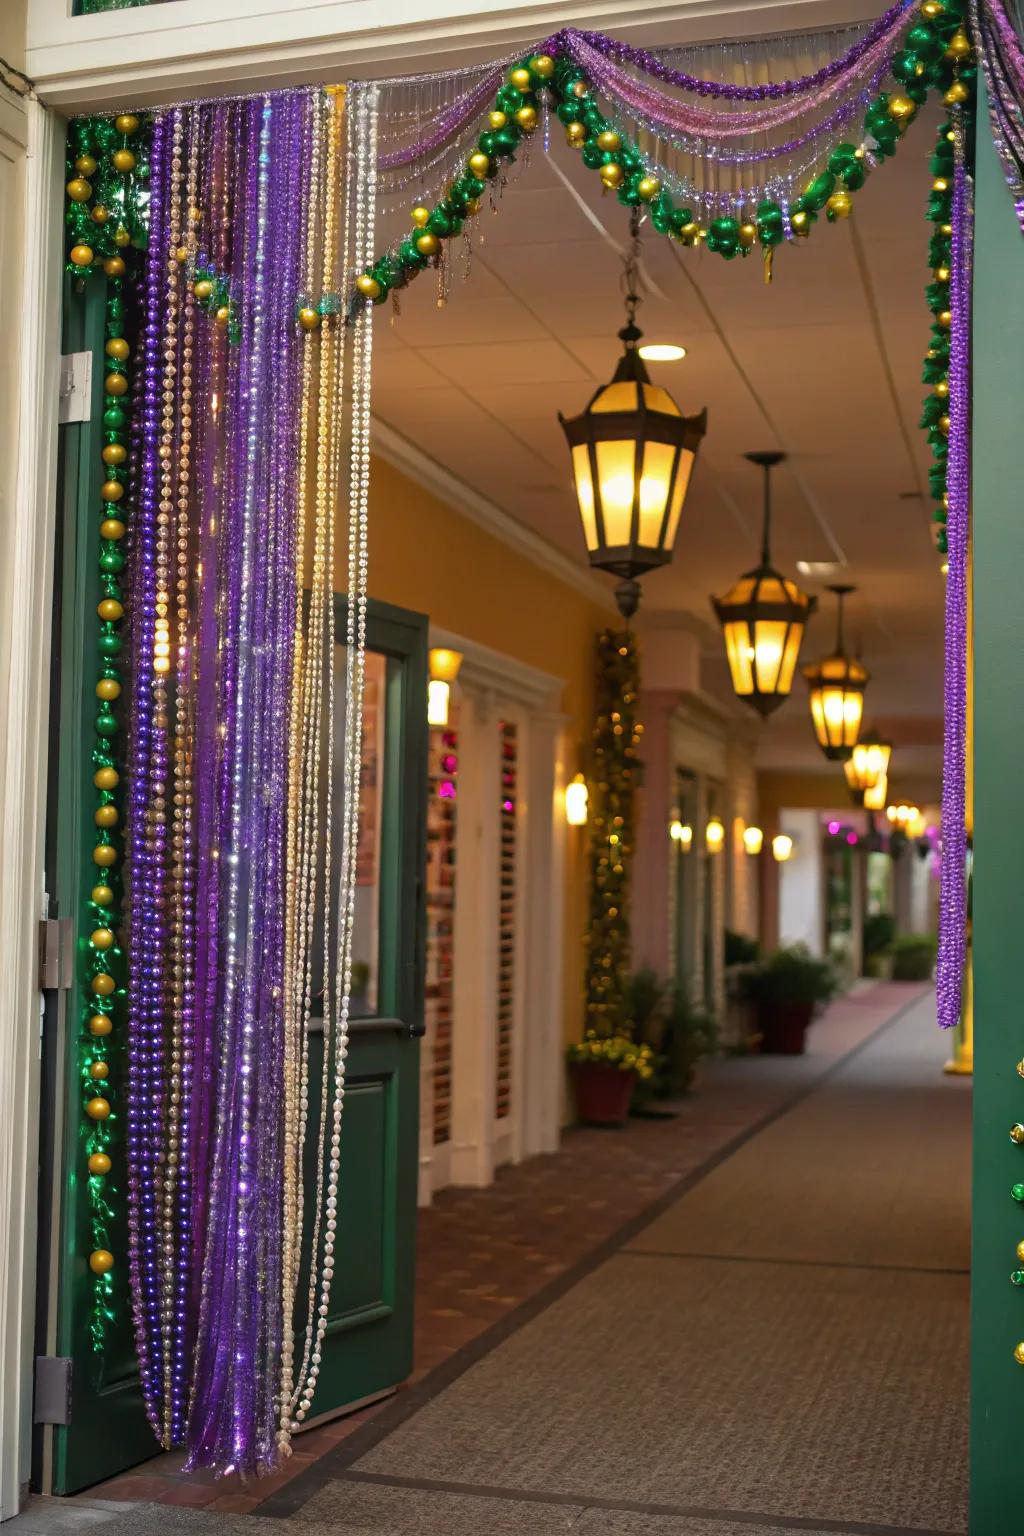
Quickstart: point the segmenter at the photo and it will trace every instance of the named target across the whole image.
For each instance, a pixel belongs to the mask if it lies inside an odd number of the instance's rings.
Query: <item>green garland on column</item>
[[[621,1026],[622,1010],[631,965],[630,890],[635,833],[635,796],[640,770],[638,751],[643,728],[635,719],[639,687],[639,667],[635,637],[629,633],[605,631],[598,636],[597,712],[592,741],[592,768],[590,778],[591,813],[588,823],[590,886],[590,916],[586,935],[585,1028],[600,1038],[614,1035]]]
[[[120,1129],[113,1069],[124,1048],[116,1033],[124,1020],[125,962],[118,931],[122,898],[118,750],[120,726],[114,707],[122,692],[120,627],[124,616],[123,570],[130,418],[130,342],[125,290],[146,237],[147,126],[135,115],[77,120],[70,126],[66,221],[69,244],[68,270],[79,280],[93,279],[100,270],[106,283],[104,343],[104,402],[99,494],[99,586],[94,737],[91,748],[95,797],[91,818],[96,836],[83,897],[83,925],[78,945],[83,991],[78,1070],[83,1106],[80,1153],[88,1179],[89,1265],[94,1285],[89,1327],[94,1352],[102,1358],[117,1303],[112,1231],[121,1192],[113,1157]]]

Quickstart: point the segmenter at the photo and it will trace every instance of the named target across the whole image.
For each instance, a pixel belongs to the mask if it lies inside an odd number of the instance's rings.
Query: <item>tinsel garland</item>
[[[588,820],[590,914],[585,939],[585,1029],[599,1038],[613,1035],[620,1028],[631,960],[629,904],[635,831],[635,796],[640,773],[638,751],[643,728],[635,717],[639,691],[639,664],[635,636],[630,632],[602,631],[597,640],[596,720],[592,739],[589,781],[591,813]]]
[[[594,34],[561,33],[509,69],[475,148],[439,203],[412,209],[412,232],[360,274],[356,286],[363,300],[380,304],[428,265],[443,259],[444,246],[478,210],[486,188],[498,180],[537,127],[546,105],[552,105],[570,144],[620,202],[629,207],[647,206],[653,228],[687,247],[702,243],[728,261],[761,246],[770,276],[772,252],[784,241],[805,238],[823,212],[830,222],[850,215],[852,199],[872,167],[895,153],[898,142],[931,90],[965,89],[972,69],[956,51],[963,37],[961,0],[927,0],[896,51],[883,52],[884,34],[856,53],[849,67],[854,72],[875,56],[884,62],[901,89],[874,94],[864,115],[862,143],[837,143],[825,164],[791,203],[767,196],[744,208],[742,196],[733,197],[734,209],[701,223],[696,207],[679,203],[665,185],[665,169],[648,158],[601,98],[612,83]],[[729,133],[751,135],[767,125],[779,125],[806,108],[779,90],[780,103],[750,112],[718,114],[703,108],[688,108],[625,75],[614,86],[623,102],[641,100],[659,117],[650,119],[651,132],[668,134],[685,123],[707,143]],[[889,26],[902,25],[905,8],[897,7],[884,19]],[[747,97],[765,102],[769,87],[757,87]],[[687,78],[687,88],[695,90],[703,83]],[[761,158],[778,152],[764,148]]]

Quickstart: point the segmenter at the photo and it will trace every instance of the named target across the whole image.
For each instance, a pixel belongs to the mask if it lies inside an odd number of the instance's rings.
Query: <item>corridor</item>
[[[266,1536],[292,1525],[308,1536],[497,1536],[570,1532],[580,1536],[776,1536],[789,1531],[850,1533],[957,1532],[965,1530],[970,1086],[940,1071],[949,1045],[935,1030],[933,997],[919,987],[880,986],[838,1002],[815,1028],[806,1058],[748,1058],[715,1063],[677,1120],[630,1127],[625,1133],[577,1133],[548,1165],[544,1198],[586,1202],[599,1195],[621,1155],[624,1180],[637,1180],[636,1141],[651,1148],[642,1174],[654,1197],[536,1294],[421,1373],[417,1381],[262,1500],[252,1515],[139,1503],[119,1514],[100,1489],[63,1507],[110,1536],[194,1533]],[[72,1529],[71,1524],[42,1525],[39,1504],[11,1530]],[[465,1194],[469,1205],[502,1199],[497,1189]],[[546,1242],[540,1230],[514,1234],[519,1247]],[[576,1140],[596,1149],[588,1160],[573,1153]]]

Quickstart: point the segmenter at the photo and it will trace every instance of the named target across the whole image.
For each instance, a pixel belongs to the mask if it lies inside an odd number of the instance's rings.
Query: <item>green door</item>
[[[417,1154],[418,1058],[423,992],[422,869],[425,843],[426,751],[426,618],[372,605],[368,623],[368,675],[377,713],[367,734],[365,844],[359,870],[360,1014],[353,1027],[343,1131],[339,1247],[346,1260],[336,1271],[333,1306],[314,1413],[330,1412],[381,1393],[407,1376],[411,1362]],[[147,1459],[157,1448],[143,1412],[131,1327],[124,1203],[123,1117],[117,1115],[117,1084],[124,1079],[123,1041],[112,1043],[110,1080],[114,1105],[109,1246],[115,1255],[112,1301],[94,1347],[89,1214],[84,1147],[91,1123],[85,1118],[81,1076],[84,958],[81,953],[69,991],[49,995],[44,1019],[38,1354],[70,1362],[70,1421],[39,1427],[35,1446],[33,1485],[57,1493],[73,1493]],[[61,472],[47,874],[51,916],[70,920],[77,936],[83,922],[82,892],[92,852],[94,649],[101,470],[104,294],[96,282],[65,296],[64,352],[92,352],[91,418],[61,429]],[[320,1070],[320,1039],[311,1039],[311,1067]],[[307,1208],[315,1199],[311,1168]]]

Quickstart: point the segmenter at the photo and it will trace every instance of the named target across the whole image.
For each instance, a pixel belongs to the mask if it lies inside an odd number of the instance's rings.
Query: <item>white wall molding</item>
[[[555,578],[580,592],[598,607],[611,612],[616,611],[611,587],[605,583],[580,560],[575,560],[431,458],[393,428],[374,417],[371,444],[372,452],[407,476],[454,510]]]
[[[17,1091],[10,1095],[0,1129],[0,1238],[5,1259],[0,1268],[0,1519],[15,1515],[29,1476],[37,1221],[41,999],[38,970],[38,920],[43,914],[43,864],[50,695],[50,629],[52,620],[60,322],[63,147],[58,121],[36,101],[25,100],[20,107],[26,132],[22,145],[0,138],[0,155],[17,158],[24,197],[7,211],[21,245],[22,263],[4,262],[4,282],[19,303],[10,327],[4,314],[2,343],[21,359],[16,402],[10,406],[18,427],[13,496],[4,513],[0,650],[0,804],[6,860],[4,881],[0,885],[0,924],[7,940],[7,962],[0,972],[0,1052]],[[31,283],[31,300],[21,296]]]
[[[561,700],[565,680],[455,633],[431,624],[429,630],[430,648],[441,647],[457,650],[463,657],[457,684],[460,691],[474,694],[477,708],[493,713],[488,701],[498,696],[531,710],[551,711],[557,708]]]

